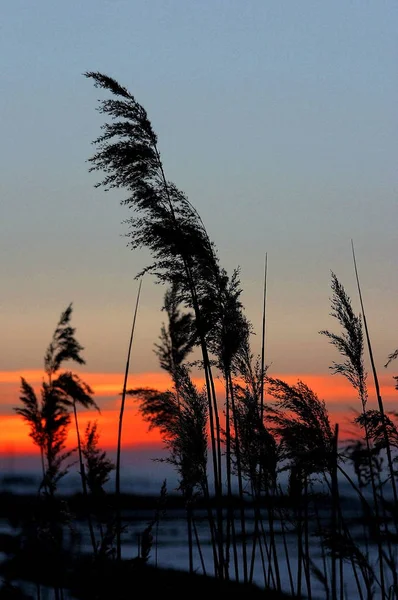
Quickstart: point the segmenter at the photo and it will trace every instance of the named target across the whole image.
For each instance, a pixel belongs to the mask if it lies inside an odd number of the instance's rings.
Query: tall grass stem
[[[121,562],[121,494],[120,481],[121,459],[122,431],[124,413],[128,378],[129,373],[131,352],[134,336],[141,291],[142,283],[142,279],[140,279],[136,300],[130,336],[126,363],[122,395],[119,417],[118,430],[116,467],[115,480],[116,485],[115,489],[116,497],[116,525],[117,547],[117,560]]]

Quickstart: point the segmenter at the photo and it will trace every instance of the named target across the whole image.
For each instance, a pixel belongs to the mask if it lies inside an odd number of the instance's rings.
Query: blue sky
[[[269,257],[268,314],[268,360],[277,372],[325,372],[335,355],[317,331],[335,326],[329,317],[330,269],[342,280],[357,306],[349,239],[355,241],[369,322],[379,365],[398,344],[397,321],[397,120],[398,5],[391,0],[321,2],[317,1],[135,0],[36,1],[4,0],[0,28],[1,193],[0,212],[0,321],[1,327],[0,370],[38,368],[59,313],[73,300],[78,337],[85,347],[89,371],[122,371],[136,290],[135,275],[149,260],[145,252],[130,252],[122,223],[129,211],[118,204],[123,195],[94,189],[95,176],[88,173],[87,160],[103,119],[94,109],[102,93],[81,75],[88,70],[98,70],[114,77],[130,89],[147,110],[158,138],[168,178],[185,191],[200,213],[219,250],[221,261],[229,270],[240,264],[247,314],[260,334],[263,260],[266,251]],[[157,367],[152,351],[162,319],[160,310],[163,290],[149,279],[144,282],[132,371],[151,371]]]

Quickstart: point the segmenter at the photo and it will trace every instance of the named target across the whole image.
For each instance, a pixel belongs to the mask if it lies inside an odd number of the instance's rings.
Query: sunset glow
[[[13,408],[18,405],[20,377],[24,377],[38,393],[44,372],[37,370],[0,372],[0,388],[1,408],[0,423],[2,434],[0,441],[0,452],[28,453],[37,451],[29,435],[29,427],[21,418],[13,412]],[[124,377],[122,373],[81,373],[80,376],[93,388],[96,400],[102,413],[84,410],[79,411],[79,425],[82,432],[89,421],[98,420],[101,444],[105,448],[114,448],[116,444],[117,428],[119,412],[120,394]],[[352,418],[353,411],[360,408],[355,391],[343,377],[332,376],[328,374],[282,374],[271,375],[293,385],[300,379],[310,387],[321,399],[325,400],[333,422],[339,422],[341,427],[341,436],[346,437],[351,435],[349,422]],[[123,429],[123,446],[128,447],[161,442],[158,430],[148,430],[148,423],[143,421],[133,400],[128,396]],[[131,373],[128,383],[129,388],[149,387],[164,391],[172,385],[167,373],[156,372],[148,373]],[[381,379],[383,397],[387,410],[392,409],[395,398],[394,381],[389,373]],[[215,379],[220,408],[223,402],[223,385],[221,380]],[[71,448],[76,445],[76,435],[73,427],[71,427],[67,446]],[[193,380],[200,389],[205,383],[200,377]],[[373,390],[369,379],[370,406],[374,397]]]

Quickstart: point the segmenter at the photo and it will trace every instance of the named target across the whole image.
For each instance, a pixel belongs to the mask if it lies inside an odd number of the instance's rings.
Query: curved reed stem
[[[132,345],[134,337],[136,321],[142,285],[142,278],[139,284],[134,312],[128,349],[125,371],[121,402],[118,426],[117,451],[115,480],[116,486],[115,490],[116,496],[116,525],[117,547],[117,560],[121,562],[121,500],[120,496],[121,492],[120,487],[121,451],[122,429],[128,378]]]

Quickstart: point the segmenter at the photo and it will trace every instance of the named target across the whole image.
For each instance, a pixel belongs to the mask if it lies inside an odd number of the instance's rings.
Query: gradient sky
[[[358,307],[349,242],[354,239],[377,364],[381,369],[389,352],[398,347],[397,312],[398,272],[396,267],[398,207],[397,196],[398,6],[395,0],[336,0],[332,2],[272,0],[149,0],[71,0],[61,3],[48,0],[3,0],[0,28],[1,193],[0,212],[0,323],[1,329],[0,370],[3,374],[42,369],[42,356],[61,311],[73,300],[77,337],[86,349],[87,373],[122,373],[137,285],[133,277],[148,261],[148,253],[129,251],[122,222],[130,213],[118,204],[123,195],[94,189],[95,178],[85,161],[94,152],[90,142],[98,135],[102,119],[94,109],[102,95],[81,73],[94,69],[113,76],[130,89],[147,110],[159,140],[167,176],[186,192],[200,213],[227,269],[241,265],[246,312],[260,334],[263,260],[265,251],[269,257],[267,351],[272,373],[326,375],[335,352],[317,331],[335,326],[329,315],[330,270],[335,271]],[[131,368],[132,375],[159,370],[152,349],[160,330],[163,289],[148,278],[144,281]],[[10,387],[0,383],[2,414],[10,413]],[[383,375],[389,386],[393,368]],[[260,335],[252,343],[258,351]]]

